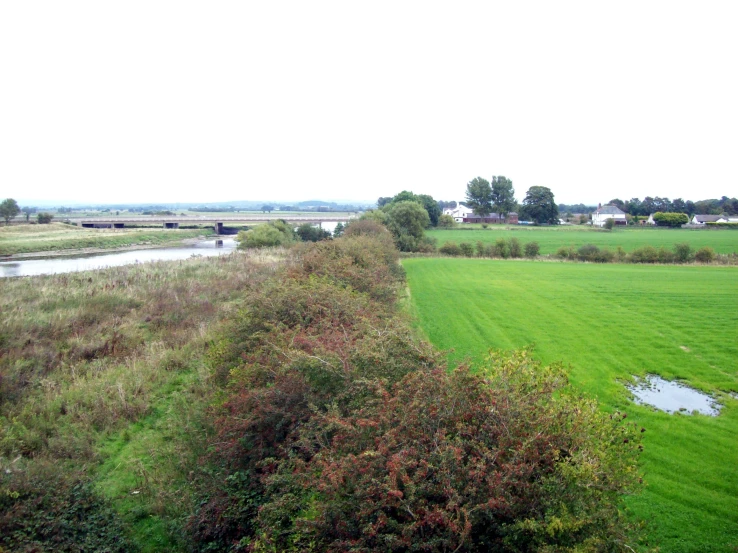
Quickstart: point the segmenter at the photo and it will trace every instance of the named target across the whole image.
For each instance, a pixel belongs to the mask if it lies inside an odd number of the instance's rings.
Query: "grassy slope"
[[[437,239],[439,247],[448,241],[476,243],[478,241],[492,243],[499,238],[517,238],[523,243],[534,241],[539,242],[541,254],[553,254],[561,246],[573,246],[578,247],[589,243],[614,250],[621,245],[626,252],[647,245],[671,249],[675,243],[687,242],[695,249],[705,246],[711,246],[716,252],[725,254],[738,252],[738,231],[726,230],[639,228],[616,229],[611,232],[582,226],[560,227],[513,227],[490,225],[488,229],[468,230],[457,229],[428,231],[428,235]]]
[[[702,267],[560,264],[462,259],[410,259],[402,262],[407,271],[412,307],[425,334],[440,348],[456,348],[451,359],[480,358],[488,348],[515,348],[535,343],[537,355],[547,362],[561,360],[571,364],[571,379],[576,387],[600,399],[606,409],[624,409],[647,429],[642,465],[647,487],[641,496],[628,499],[635,514],[649,521],[649,542],[667,552],[727,551],[738,543],[738,401],[722,396],[726,405],[720,417],[670,415],[629,403],[625,389],[617,380],[655,372],[667,378],[680,378],[705,391],[738,390],[738,271],[731,267]]]
[[[186,230],[118,229],[88,229],[57,223],[46,225],[18,225],[0,228],[0,254],[7,255],[12,254],[86,248],[112,248],[146,243],[155,244],[174,243],[186,238],[191,238],[210,233],[207,229]]]
[[[0,470],[29,469],[35,463],[50,462],[61,476],[82,471],[112,503],[127,525],[133,538],[144,552],[184,551],[181,523],[192,510],[192,481],[199,471],[196,461],[204,446],[203,410],[210,404],[214,387],[203,358],[209,339],[209,329],[233,311],[244,289],[270,273],[275,262],[268,254],[239,252],[230,256],[141,264],[80,273],[0,280],[0,440]]]

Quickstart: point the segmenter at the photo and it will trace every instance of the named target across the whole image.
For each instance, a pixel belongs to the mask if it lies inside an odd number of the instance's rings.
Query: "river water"
[[[232,253],[236,248],[236,242],[232,237],[214,240],[206,240],[185,246],[156,248],[112,253],[95,254],[84,256],[51,258],[32,260],[23,260],[4,262],[0,262],[0,278],[6,277],[29,276],[83,271],[150,261],[187,259],[192,256],[214,256]]]

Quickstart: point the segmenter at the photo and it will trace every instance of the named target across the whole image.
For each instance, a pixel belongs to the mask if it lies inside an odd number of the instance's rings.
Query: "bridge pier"
[[[222,234],[223,228],[223,223],[221,222],[216,222],[214,225],[214,230],[218,235]]]
[[[177,222],[164,222],[163,227],[166,229],[178,229],[179,227],[179,223]]]

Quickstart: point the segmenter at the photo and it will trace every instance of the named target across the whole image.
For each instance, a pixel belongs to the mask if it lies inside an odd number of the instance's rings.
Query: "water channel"
[[[232,238],[221,238],[201,241],[185,246],[154,248],[110,253],[104,253],[70,257],[60,257],[31,260],[23,260],[0,262],[0,278],[6,277],[29,276],[83,271],[150,261],[187,259],[192,256],[214,256],[227,254],[233,252],[236,248],[236,241]]]

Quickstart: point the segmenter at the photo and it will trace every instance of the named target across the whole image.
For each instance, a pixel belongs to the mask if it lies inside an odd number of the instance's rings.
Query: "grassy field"
[[[695,249],[705,246],[711,247],[718,253],[728,254],[738,252],[738,231],[709,229],[623,228],[607,231],[584,226],[546,227],[510,227],[502,225],[490,225],[488,229],[478,228],[474,230],[459,229],[441,230],[431,230],[426,234],[438,240],[438,247],[451,240],[457,243],[466,242],[474,244],[478,241],[493,243],[499,238],[509,239],[515,237],[524,243],[534,241],[539,242],[541,255],[555,253],[558,248],[564,246],[580,247],[585,244],[593,244],[615,250],[619,245],[627,252],[646,245],[671,249],[675,243],[688,243]]]
[[[212,229],[181,230],[177,229],[158,230],[146,229],[89,229],[58,223],[53,223],[46,225],[15,225],[0,228],[0,255],[8,255],[22,253],[55,251],[86,248],[111,248],[145,244],[160,244],[175,243],[187,238],[192,238],[213,233]]]
[[[708,267],[557,264],[467,259],[404,259],[411,297],[409,304],[422,330],[438,348],[454,348],[451,360],[480,359],[489,348],[511,349],[535,344],[535,354],[546,362],[561,360],[571,364],[571,382],[582,391],[599,399],[605,409],[623,409],[646,429],[641,466],[647,486],[642,494],[627,501],[634,514],[648,523],[648,543],[670,553],[733,551],[738,542],[738,402],[723,391],[738,392],[738,271],[731,267]],[[652,372],[669,379],[682,379],[697,388],[716,394],[726,405],[719,417],[671,415],[631,403],[621,381]],[[682,241],[693,233],[677,231],[622,232],[611,235],[631,238],[631,248],[643,238],[679,236],[675,241]],[[738,233],[694,232],[713,240],[728,236],[738,238]],[[451,231],[446,235],[489,235],[495,237],[502,233]],[[533,230],[530,236],[542,237],[562,231]],[[578,233],[565,234],[574,240]]]

